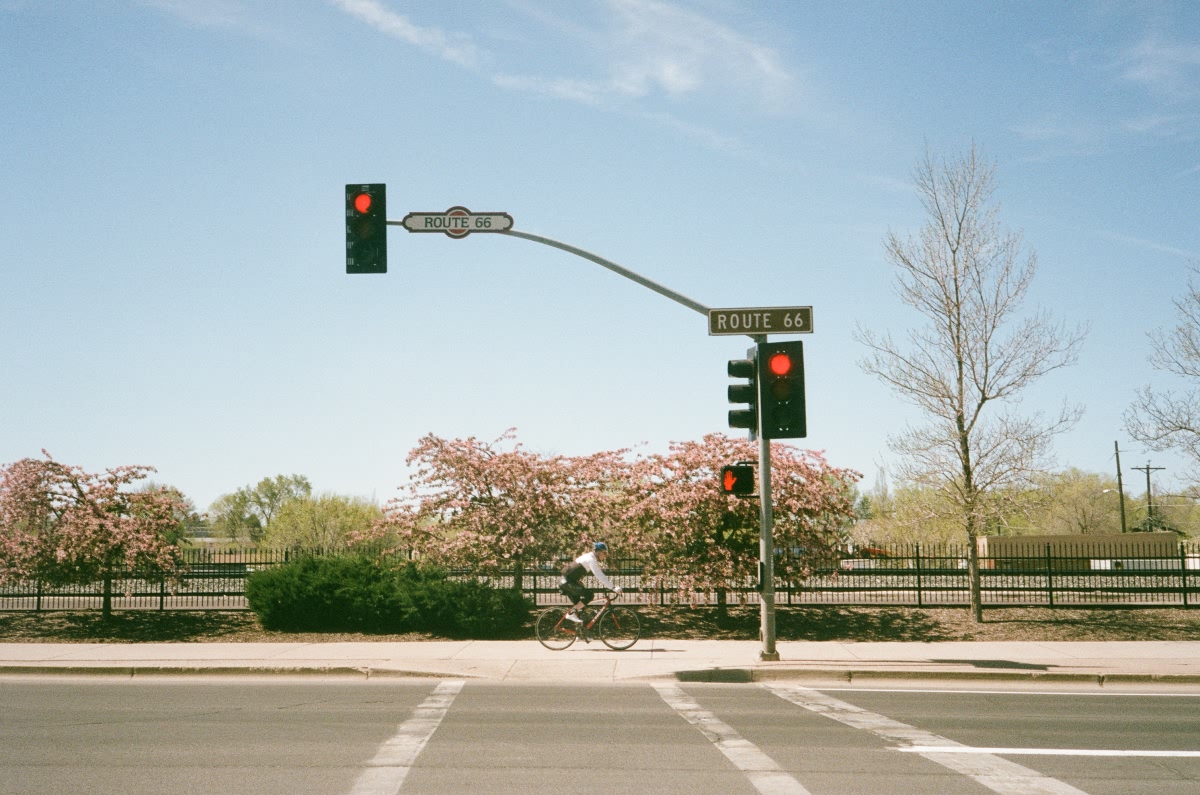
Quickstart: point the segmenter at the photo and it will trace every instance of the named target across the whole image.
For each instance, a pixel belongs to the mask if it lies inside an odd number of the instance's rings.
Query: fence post
[[[1181,593],[1183,606],[1186,610],[1189,606],[1187,579],[1187,557],[1184,542],[1180,542],[1179,546]]]
[[[1054,600],[1052,572],[1052,566],[1051,547],[1048,542],[1045,546],[1045,556],[1048,600],[1050,609],[1055,607]]]
[[[923,607],[922,590],[922,572],[920,546],[918,542],[915,547],[916,582],[917,602],[918,609]]]

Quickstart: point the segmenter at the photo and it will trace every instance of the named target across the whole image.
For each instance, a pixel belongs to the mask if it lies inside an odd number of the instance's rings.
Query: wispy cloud
[[[1141,84],[1155,91],[1176,96],[1192,96],[1200,92],[1200,43],[1190,42],[1164,41],[1156,36],[1146,38],[1124,52],[1121,57],[1122,76],[1125,80]]]
[[[1130,143],[1152,143],[1175,144],[1200,140],[1200,113],[1148,113],[1123,119],[1106,121],[1046,119],[1010,126],[1011,130],[1022,140],[1039,146],[1039,153],[1030,159],[1036,160],[1066,156],[1086,156],[1107,152]]]
[[[749,91],[767,103],[778,103],[794,89],[794,79],[775,52],[716,20],[660,0],[609,0],[608,6],[615,20],[610,43],[614,57],[609,67],[608,82],[615,93],[636,97],[660,93],[677,97],[705,90],[732,86]]]
[[[1041,145],[1041,153],[1036,159],[1059,156],[1078,156],[1095,154],[1105,149],[1105,131],[1100,125],[1089,122],[1068,122],[1057,119],[1044,119],[1039,121],[1015,125],[1009,127],[1016,135],[1025,141]]]
[[[1131,134],[1152,136],[1162,139],[1193,140],[1200,136],[1200,113],[1190,113],[1188,114],[1150,114],[1123,120],[1120,124],[1122,130]]]
[[[722,151],[740,151],[736,138],[679,117],[686,101],[718,95],[752,99],[761,111],[771,113],[791,107],[797,81],[773,50],[715,19],[662,0],[607,0],[588,23],[556,16],[552,6],[537,4],[522,8],[527,18],[557,37],[580,56],[571,61],[592,64],[581,74],[548,73],[531,65],[534,59],[521,50],[501,54],[485,49],[472,34],[415,24],[410,18],[388,8],[381,0],[331,0],[334,5],[383,33],[474,72],[501,89],[567,101],[650,120]]]
[[[1104,238],[1159,252],[1173,255],[1190,260],[1195,257],[1195,253],[1176,247],[1142,238],[1106,231],[1100,231],[1099,235]]]
[[[385,7],[376,0],[333,0],[334,4],[348,13],[364,21],[382,33],[415,46],[462,67],[473,68],[479,65],[479,49],[466,34],[449,34],[436,27],[425,27],[414,24],[408,18]]]

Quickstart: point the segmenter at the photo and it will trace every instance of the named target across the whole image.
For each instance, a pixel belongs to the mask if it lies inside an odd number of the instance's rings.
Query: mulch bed
[[[1081,641],[1200,640],[1200,610],[1165,609],[1091,610],[1003,609],[985,611],[985,623],[975,624],[965,608],[780,607],[776,614],[778,640],[893,641],[921,642],[944,641]],[[443,639],[423,634],[289,633],[264,630],[251,611],[117,611],[107,620],[97,611],[0,614],[0,642],[248,642],[423,641]],[[678,639],[757,639],[759,616],[757,607],[736,606],[721,618],[714,607],[638,607],[647,637]],[[519,637],[532,638],[531,628]]]

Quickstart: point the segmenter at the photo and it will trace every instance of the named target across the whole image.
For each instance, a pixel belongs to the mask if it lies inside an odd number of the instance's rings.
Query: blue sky
[[[1113,440],[1121,440],[1125,466],[1154,461],[1164,489],[1186,469],[1178,456],[1146,453],[1123,434],[1121,417],[1139,384],[1173,385],[1147,364],[1149,330],[1172,323],[1172,306],[1200,249],[1200,6],[1189,2],[859,3],[608,0],[587,3],[207,0],[0,1],[0,462],[49,451],[58,459],[91,468],[146,463],[204,507],[220,494],[276,473],[306,473],[317,489],[389,499],[406,476],[405,454],[422,434],[495,438],[512,425],[530,449],[574,454],[644,443],[647,451],[726,428],[725,361],[745,352],[746,339],[707,337],[705,318],[581,259],[520,239],[478,235],[462,240],[390,230],[387,276],[346,276],[342,216],[345,183],[387,182],[390,217],[457,206],[511,213],[517,229],[549,236],[607,257],[711,307],[813,305],[816,333],[806,336],[809,446],[873,479],[887,459],[886,434],[919,417],[860,369],[855,325],[900,333],[918,320],[896,300],[882,242],[887,231],[914,232],[923,220],[909,177],[924,148],[953,155],[976,143],[996,164],[1002,222],[1023,232],[1040,265],[1027,306],[1091,328],[1078,366],[1051,374],[1026,394],[1023,409],[1052,411],[1065,397],[1088,407],[1082,423],[1056,443],[1059,464],[1111,473]]]

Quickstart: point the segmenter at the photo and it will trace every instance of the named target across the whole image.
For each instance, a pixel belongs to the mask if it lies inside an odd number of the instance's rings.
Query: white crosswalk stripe
[[[774,760],[728,725],[721,721],[712,713],[702,708],[676,685],[655,682],[654,687],[665,702],[673,708],[690,723],[697,727],[735,766],[745,774],[756,790],[764,795],[812,795],[796,779],[782,769]]]
[[[400,725],[396,733],[382,744],[366,770],[358,777],[349,795],[396,795],[420,753],[440,724],[455,698],[464,686],[464,680],[448,680],[439,684],[428,698],[414,710],[412,717]]]
[[[971,778],[1000,795],[1087,795],[1083,791],[1039,772],[978,749],[965,750],[966,746],[940,736],[863,709],[820,692],[796,685],[766,684],[766,688],[785,700],[854,728],[868,731],[882,738],[903,745],[901,750],[912,748],[921,756]]]

